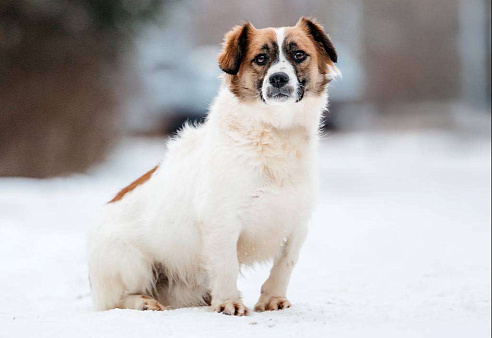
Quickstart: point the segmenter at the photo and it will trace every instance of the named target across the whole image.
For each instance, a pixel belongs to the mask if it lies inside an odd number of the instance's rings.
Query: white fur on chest
[[[230,176],[224,175],[226,181],[240,180],[239,184],[229,184],[230,199],[238,199],[238,214],[242,227],[238,245],[238,256],[241,263],[248,264],[273,258],[287,238],[300,226],[306,226],[317,196],[316,149],[318,138],[317,126],[305,125],[292,121],[291,125],[283,125],[277,126],[246,117],[260,113],[253,108],[241,109],[239,111],[222,118],[220,122],[220,140],[224,145],[222,153],[228,164]],[[319,111],[306,112],[303,121],[311,121],[310,112],[319,120]],[[303,112],[283,111],[289,119],[289,114],[298,114]],[[280,111],[271,113],[283,113]]]

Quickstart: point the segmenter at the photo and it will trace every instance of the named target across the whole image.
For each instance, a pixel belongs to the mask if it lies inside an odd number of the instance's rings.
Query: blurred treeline
[[[1,0],[0,5],[0,176],[20,176],[43,177],[81,171],[101,158],[120,130],[119,98],[126,89],[124,78],[130,75],[126,72],[125,59],[128,42],[141,24],[153,19],[154,15],[161,12],[164,0],[133,1],[117,0]]]
[[[330,111],[326,119],[325,129],[343,131],[376,130],[402,131],[428,129],[471,135],[490,135],[490,93],[491,89],[490,0],[254,0],[242,1],[218,0],[0,0],[0,176],[45,177],[83,171],[103,158],[122,132],[147,135],[174,131],[185,119],[202,119],[219,86],[216,57],[223,35],[233,26],[249,19],[257,28],[293,25],[303,15],[315,17],[328,30],[337,49],[343,78],[330,87]]]

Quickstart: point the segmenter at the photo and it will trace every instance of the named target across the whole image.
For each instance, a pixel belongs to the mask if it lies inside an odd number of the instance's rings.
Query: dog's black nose
[[[289,80],[289,78],[287,74],[282,72],[279,72],[272,74],[269,79],[270,84],[274,87],[276,88],[280,88],[287,84]]]

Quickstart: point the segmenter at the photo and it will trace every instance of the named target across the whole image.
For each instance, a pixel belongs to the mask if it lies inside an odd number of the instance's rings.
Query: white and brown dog
[[[320,119],[327,102],[326,85],[340,73],[335,65],[337,55],[332,43],[320,25],[307,18],[301,18],[295,27],[256,29],[249,23],[233,28],[225,37],[223,49],[218,58],[220,68],[225,72],[222,86],[205,123],[197,127],[187,126],[171,142],[164,162],[125,188],[103,209],[101,223],[90,232],[89,249],[89,268],[94,306],[100,310],[118,308],[153,310],[191,306],[211,305],[213,310],[229,315],[245,315],[248,311],[241,299],[237,281],[241,266],[274,259],[274,264],[269,277],[262,287],[261,295],[255,309],[259,311],[280,309],[291,307],[286,295],[289,279],[305,237],[318,190],[316,163]]]

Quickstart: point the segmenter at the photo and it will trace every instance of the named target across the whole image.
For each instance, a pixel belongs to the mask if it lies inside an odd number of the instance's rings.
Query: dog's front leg
[[[240,293],[237,287],[237,280],[239,273],[239,265],[237,253],[237,244],[240,232],[239,227],[235,227],[234,223],[230,223],[217,229],[213,228],[206,229],[205,240],[204,244],[206,265],[209,275],[212,299],[212,309],[217,312],[229,315],[235,315],[242,316],[248,314],[248,310],[241,300]]]
[[[291,304],[286,297],[286,293],[292,271],[297,261],[299,253],[306,236],[307,228],[303,227],[293,234],[288,238],[279,255],[275,260],[272,268],[269,277],[263,285],[261,289],[261,295],[255,307],[255,311],[264,311],[279,310],[289,308]]]

